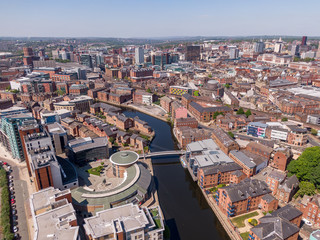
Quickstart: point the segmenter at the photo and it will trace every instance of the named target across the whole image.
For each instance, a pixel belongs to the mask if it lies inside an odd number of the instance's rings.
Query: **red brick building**
[[[234,180],[239,181],[232,174],[238,171],[242,170],[242,169],[238,164],[234,163],[227,163],[223,164],[218,165],[199,168],[197,175],[198,175],[198,185],[202,188],[207,189],[205,188],[210,188],[216,186],[220,184],[229,184],[231,181],[231,177],[233,181]],[[245,178],[245,177],[242,173],[243,179]]]
[[[203,107],[199,104],[195,102],[191,102],[188,109],[190,112],[198,121],[203,122],[209,122],[213,120],[214,120],[215,115],[214,114],[218,112],[223,114],[232,113],[232,109],[226,106],[214,107]]]
[[[276,149],[274,154],[271,158],[269,162],[269,166],[270,166],[281,171],[285,171],[292,157],[291,151],[287,148],[280,148]]]
[[[17,95],[16,93],[1,91],[0,93],[1,99],[9,99],[14,103],[18,102],[17,101]]]
[[[185,127],[183,126],[194,128],[198,128],[198,122],[195,118],[189,117],[185,118],[183,118],[175,119],[174,126],[178,128],[181,127]]]
[[[166,112],[171,113],[171,105],[173,101],[168,97],[164,96],[165,97],[160,98],[160,104],[161,106]]]
[[[215,199],[220,209],[223,213],[229,217],[231,217],[248,212],[258,209],[261,203],[263,197],[271,192],[266,183],[262,181],[255,179],[245,179],[237,184],[231,184],[225,187],[219,188],[216,194]],[[268,207],[268,208],[272,209],[274,205],[273,201]]]
[[[212,132],[212,136],[211,137],[220,148],[222,151],[228,155],[231,150],[239,150],[240,148],[237,142],[234,141],[228,134],[224,132],[221,128],[215,127]]]
[[[312,227],[319,228],[320,228],[320,194],[316,194],[318,195],[310,196],[305,195],[301,201],[300,202],[300,210],[302,213],[303,218],[307,219],[308,220],[315,226]]]
[[[246,149],[247,151],[258,155],[264,157],[270,160],[271,154],[273,151],[273,149],[267,146],[263,145],[259,143],[254,142],[250,142],[246,147]]]
[[[301,219],[302,219],[302,214],[299,210],[294,207],[290,205],[286,205],[259,219],[259,224],[256,226],[250,229],[249,236],[249,240],[264,240],[268,239],[289,240],[297,240],[299,235]]]

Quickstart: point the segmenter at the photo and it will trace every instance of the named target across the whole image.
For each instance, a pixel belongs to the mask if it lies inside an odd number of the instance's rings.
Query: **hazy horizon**
[[[163,38],[186,37],[218,37],[275,36],[312,36],[316,37],[320,35],[319,28],[320,16],[318,12],[320,1],[312,0],[299,1],[295,0],[284,0],[280,1],[272,0],[265,2],[250,0],[239,1],[235,0],[218,1],[214,0],[202,0],[198,1],[192,0],[173,0],[153,1],[139,0],[135,1],[125,0],[94,0],[89,2],[82,0],[70,0],[66,1],[58,0],[52,2],[36,0],[25,1],[21,0],[1,2],[0,29],[0,36],[5,37],[30,37],[85,38]]]

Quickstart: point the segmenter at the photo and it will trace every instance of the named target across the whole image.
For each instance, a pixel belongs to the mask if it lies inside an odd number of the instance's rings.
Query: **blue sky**
[[[257,0],[168,0],[63,0],[0,0],[0,36],[30,37],[34,36],[53,37],[156,37],[179,36],[235,36],[258,35],[297,35],[320,36],[320,0],[271,0],[267,1]]]

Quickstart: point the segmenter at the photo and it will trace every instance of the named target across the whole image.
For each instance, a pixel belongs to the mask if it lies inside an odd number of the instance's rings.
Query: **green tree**
[[[109,140],[110,143],[114,144],[115,139],[112,137],[110,137]]]
[[[245,114],[248,118],[251,114],[252,116],[251,110],[249,108],[245,113]]]
[[[229,130],[228,135],[232,138],[234,138],[234,134],[230,131]]]
[[[208,78],[212,78],[212,74],[210,74],[209,73]]]
[[[245,113],[242,107],[241,106],[237,112],[238,115],[242,114],[246,114]]]
[[[11,86],[7,86],[9,87],[6,87],[6,91],[10,91],[11,90]]]
[[[311,129],[311,134],[316,136],[318,133],[318,131],[314,129]]]
[[[225,86],[228,90],[230,88],[230,84],[228,82],[226,85],[225,83]]]
[[[199,96],[199,91],[197,90],[193,92],[194,97],[195,96]]]
[[[15,93],[16,93],[16,94],[20,92],[20,90],[14,89],[12,90],[10,90],[10,92]]]
[[[288,172],[288,176],[296,175],[299,180],[302,181],[307,181],[315,185],[316,188],[320,189],[320,149],[319,145],[314,147],[306,148],[299,158],[290,162],[287,168]]]
[[[55,92],[59,95],[64,95],[66,93],[65,90],[60,89]]]
[[[213,115],[213,119],[217,119],[215,118],[220,115],[224,115],[224,113],[222,112],[215,112]]]
[[[295,196],[296,198],[300,196],[303,197],[305,195],[311,196],[315,194],[315,189],[316,189],[313,183],[312,183],[305,181],[301,181],[299,185],[299,189]]]
[[[280,120],[283,122],[288,121],[288,118],[286,117],[284,117]]]
[[[149,87],[146,91],[149,93],[152,93],[151,89]]]

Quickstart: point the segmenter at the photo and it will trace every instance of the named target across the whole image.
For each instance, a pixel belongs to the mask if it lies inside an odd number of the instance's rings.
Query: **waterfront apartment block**
[[[160,98],[160,104],[163,109],[168,113],[171,113],[171,105],[173,101],[169,97],[163,96],[165,97]]]
[[[239,183],[242,180],[246,178],[246,177],[241,171],[242,169],[238,164],[234,163],[222,163],[222,164],[203,167],[199,168],[197,175],[198,177],[198,183],[201,188],[210,188],[216,186],[220,184]]]
[[[255,210],[261,207],[262,198],[266,195],[271,193],[271,191],[266,183],[262,181],[255,179],[245,179],[237,184],[231,184],[225,187],[219,188],[215,196],[215,199],[221,211],[229,217],[231,217],[248,212]],[[266,208],[274,210],[278,205],[271,201]]]
[[[188,118],[176,118],[174,122],[174,127],[178,128],[181,127],[185,127],[183,126],[194,128],[198,128],[198,122],[195,118],[191,117],[186,117]]]
[[[187,145],[186,150],[186,154],[184,157],[189,171],[194,180],[197,180],[200,187],[203,188],[207,188],[216,186],[220,184],[227,184],[231,182],[238,182],[244,179],[245,177],[241,171],[243,169],[226,155],[217,145],[212,139],[206,139],[201,141],[193,142]]]
[[[98,212],[94,216],[84,219],[84,227],[87,238],[91,240],[110,239],[117,239],[121,240],[128,239],[145,239],[162,240],[163,238],[164,225],[163,218],[160,207],[158,206],[150,208],[140,207],[131,203]]]

